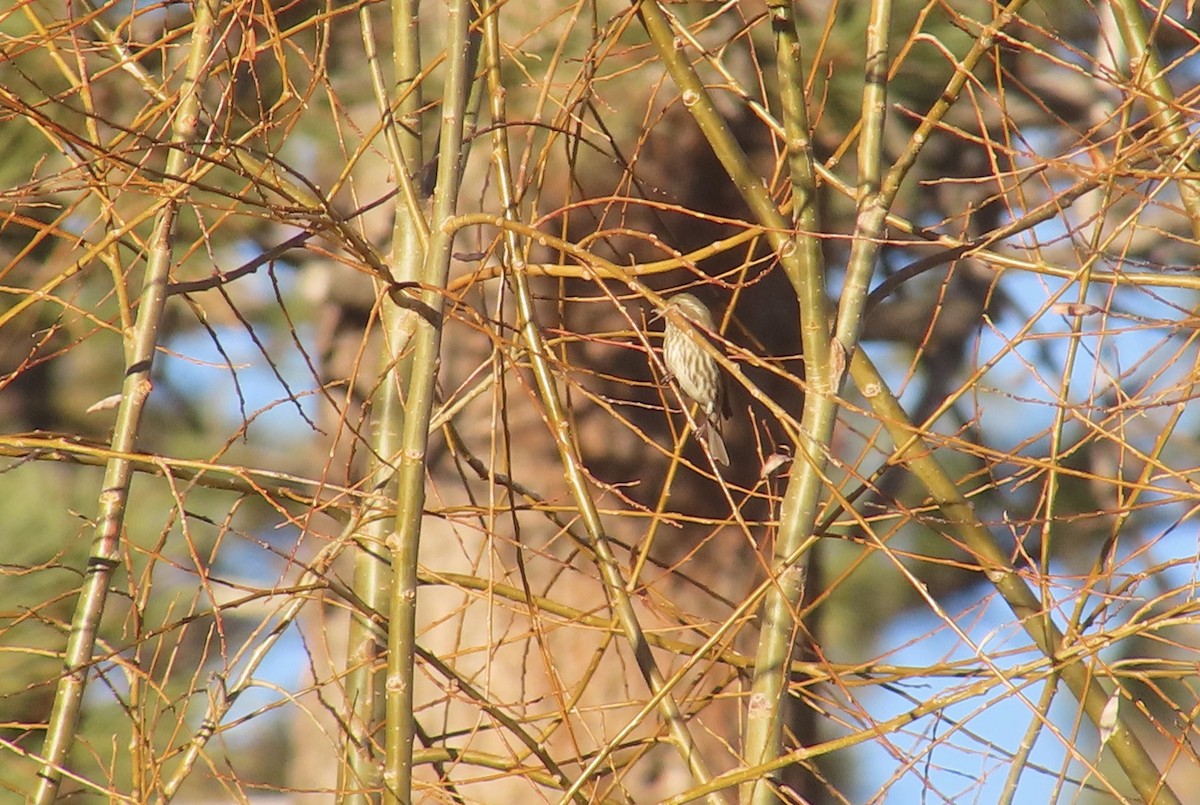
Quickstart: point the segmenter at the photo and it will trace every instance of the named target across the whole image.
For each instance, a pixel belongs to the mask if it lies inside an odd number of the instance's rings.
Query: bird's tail
[[[718,463],[724,466],[729,466],[729,459],[725,444],[717,423],[711,420],[706,420],[700,426],[702,431],[701,435],[705,441],[712,458]]]

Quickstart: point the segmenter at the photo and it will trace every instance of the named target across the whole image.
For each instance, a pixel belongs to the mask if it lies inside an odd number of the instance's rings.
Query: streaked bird
[[[703,338],[703,334],[687,332],[685,328],[674,324],[668,314],[674,310],[702,330],[714,331],[715,327],[710,311],[698,298],[689,293],[680,293],[668,299],[662,314],[666,322],[664,333],[663,350],[665,366],[684,394],[698,405],[700,415],[697,424],[697,437],[704,439],[714,460],[723,465],[730,463],[721,432],[723,418],[731,416],[723,375],[717,361],[703,349],[695,339]]]

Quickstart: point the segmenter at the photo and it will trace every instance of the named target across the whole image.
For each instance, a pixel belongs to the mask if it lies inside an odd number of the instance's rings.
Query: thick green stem
[[[960,538],[1041,652],[1053,660],[1065,654],[1071,648],[1064,640],[1064,635],[1045,614],[1045,607],[1021,577],[976,515],[973,507],[939,463],[893,395],[888,392],[879,371],[860,349],[851,363],[850,370],[856,384],[870,403],[878,419],[885,427],[896,446],[891,462],[902,464],[920,480],[942,512],[948,527]],[[1122,720],[1118,719],[1108,745],[1143,802],[1174,805],[1180,801],[1167,786],[1150,755]],[[1098,725],[1109,697],[1087,666],[1080,662],[1067,661],[1059,669],[1060,677],[1078,701],[1091,721]]]
[[[386,513],[391,510],[395,476],[394,457],[400,454],[404,419],[401,383],[409,364],[406,349],[415,330],[417,315],[396,305],[383,283],[376,280],[384,342],[381,352],[381,372],[372,409],[372,447],[369,472],[370,494],[361,519],[365,525],[357,535],[353,590],[369,612],[386,612],[391,594],[391,576],[384,558],[393,523]],[[400,281],[418,281],[422,276],[428,235],[412,179],[420,166],[423,153],[419,122],[421,94],[414,81],[421,70],[416,0],[395,0],[392,5],[396,113],[410,125],[396,125],[392,110],[393,103],[374,52],[374,34],[368,6],[361,9],[363,36],[393,171],[402,190],[393,228],[392,274]],[[355,612],[351,619],[347,652],[348,733],[338,789],[340,805],[364,805],[380,800],[378,793],[383,787],[383,760],[376,752],[375,737],[386,718],[385,642],[379,624],[370,621],[367,613]]]
[[[441,350],[443,293],[448,277],[454,233],[442,226],[454,216],[462,173],[466,106],[473,74],[471,24],[473,12],[469,0],[456,0],[450,5],[447,29],[448,64],[443,99],[436,186],[432,206],[432,234],[424,266],[418,305],[421,310],[412,338],[412,366],[405,391],[404,414],[399,453],[396,457],[397,477],[395,531],[386,540],[391,551],[393,582],[389,612],[388,663],[386,679],[385,802],[412,803],[412,750],[416,732],[414,702],[417,602],[417,561],[423,521],[428,433]]]
[[[135,452],[141,416],[152,388],[151,373],[167,293],[174,246],[173,230],[182,195],[190,188],[183,174],[191,158],[200,100],[200,90],[210,55],[217,0],[198,0],[189,55],[172,129],[172,146],[166,160],[163,198],[152,233],[142,292],[132,333],[127,333],[126,370],[110,449],[119,455],[107,461],[99,499],[99,511],[84,582],[76,607],[64,660],[64,672],[58,686],[42,754],[44,761],[37,790],[30,800],[37,805],[48,805],[56,799],[63,769],[76,735],[82,702],[98,630],[107,599],[110,579],[120,560],[120,543],[134,463],[125,454]]]
[[[861,108],[861,132],[859,140],[855,230],[841,294],[835,331],[835,337],[847,355],[856,349],[863,315],[877,256],[882,242],[885,218],[893,198],[882,189],[883,153],[883,135],[886,119],[887,90],[889,73],[889,40],[891,13],[891,0],[873,0],[867,27],[865,77]]]
[[[519,326],[560,458],[587,535],[587,546],[593,554],[599,568],[609,602],[633,651],[638,667],[656,699],[658,708],[677,749],[695,781],[700,784],[707,784],[712,777],[688,729],[686,721],[651,653],[619,565],[611,549],[609,538],[590,490],[587,475],[575,452],[568,417],[557,387],[547,345],[537,322],[524,258],[515,228],[506,228],[504,243],[505,265],[511,267],[519,313]],[[517,220],[516,196],[511,175],[503,98],[499,72],[499,44],[494,13],[488,17],[489,54],[495,166],[506,219],[515,224]],[[563,798],[589,802],[582,789],[607,756],[607,749],[598,754],[575,782],[568,789]],[[720,805],[723,801],[716,793],[708,798],[713,805]]]
[[[1142,94],[1154,124],[1161,133],[1165,142],[1173,151],[1177,164],[1168,169],[1177,176],[1177,185],[1183,205],[1189,217],[1194,237],[1200,239],[1200,158],[1197,152],[1197,138],[1190,130],[1153,47],[1143,14],[1143,6],[1135,0],[1114,0],[1110,5],[1130,56],[1132,78]]]
[[[698,75],[675,43],[668,17],[656,2],[642,2],[638,7],[643,23],[696,122],[751,211],[762,226],[799,300],[805,371],[809,384],[796,445],[797,462],[785,492],[772,567],[774,582],[763,604],[762,627],[748,712],[744,753],[747,764],[758,765],[782,752],[784,694],[789,673],[796,630],[795,613],[803,594],[805,553],[799,549],[812,532],[821,491],[825,483],[824,468],[836,411],[833,390],[842,371],[831,355],[826,296],[818,246],[815,239],[816,219],[809,200],[814,181],[807,176],[813,162],[807,156],[806,120],[799,85],[790,87],[787,102],[790,163],[800,231],[796,232],[780,212],[711,101]],[[780,32],[780,44],[786,64],[781,67],[784,81],[799,82],[799,54],[794,33]],[[748,792],[754,798],[772,799],[773,789],[761,780]],[[771,10],[777,29],[790,20],[790,10],[776,4]]]

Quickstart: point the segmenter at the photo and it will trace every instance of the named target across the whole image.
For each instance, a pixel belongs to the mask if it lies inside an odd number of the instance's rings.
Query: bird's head
[[[691,322],[709,330],[715,329],[713,318],[707,306],[691,293],[680,293],[669,298],[664,307],[664,314],[672,310],[676,311]]]

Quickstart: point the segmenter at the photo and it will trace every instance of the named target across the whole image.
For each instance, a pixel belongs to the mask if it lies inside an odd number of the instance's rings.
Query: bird
[[[713,460],[728,467],[729,459],[721,431],[723,419],[731,415],[724,377],[716,360],[695,340],[704,337],[686,331],[684,327],[676,325],[667,314],[673,310],[701,329],[711,331],[715,330],[714,320],[708,308],[692,293],[680,293],[669,297],[661,314],[666,320],[663,341],[664,363],[670,376],[674,378],[680,390],[697,405],[701,416],[697,426],[697,437],[705,440]]]

